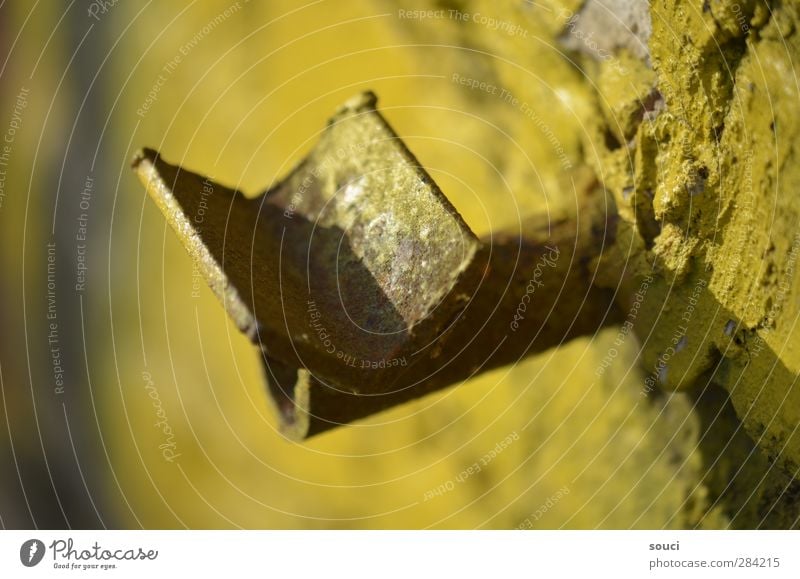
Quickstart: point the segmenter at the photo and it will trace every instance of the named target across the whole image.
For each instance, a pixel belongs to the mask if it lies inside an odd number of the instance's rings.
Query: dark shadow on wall
[[[698,450],[702,457],[704,470],[701,482],[710,491],[707,500],[710,510],[717,510],[728,520],[731,528],[744,529],[800,529],[800,481],[794,479],[762,452],[744,430],[726,391],[709,380],[703,390],[692,394],[701,424],[700,440]],[[696,527],[702,526],[704,516],[697,522]]]

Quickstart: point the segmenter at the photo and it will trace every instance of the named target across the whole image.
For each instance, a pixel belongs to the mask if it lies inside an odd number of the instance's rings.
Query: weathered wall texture
[[[698,401],[693,411],[712,430],[697,443],[711,487],[727,490],[727,500],[741,492],[752,510],[745,517],[741,503],[730,509],[745,525],[757,524],[766,513],[788,525],[797,520],[797,483],[789,483],[800,467],[800,387],[796,384],[800,363],[800,293],[798,207],[796,194],[800,172],[793,160],[797,152],[800,97],[794,63],[798,55],[797,6],[791,3],[737,2],[652,2],[649,13],[645,2],[591,2],[560,5],[508,6],[498,19],[536,29],[536,37],[473,29],[458,40],[486,55],[483,74],[525,102],[537,102],[549,90],[563,100],[563,107],[548,111],[547,122],[578,164],[587,164],[614,199],[621,218],[617,243],[600,265],[609,277],[599,282],[617,288],[619,266],[625,268],[619,303],[628,312],[646,283],[646,307],[636,308],[635,331],[640,341],[645,393],[688,391]],[[553,62],[537,50],[537,44],[553,37],[570,52]],[[447,3],[466,13],[489,13],[491,2]],[[522,124],[514,135],[550,146],[533,127]],[[505,106],[485,90],[479,101],[483,114]],[[715,391],[717,383],[727,391],[737,419]],[[717,457],[720,451],[737,454],[732,465]],[[524,191],[524,180],[513,181],[513,190]],[[745,481],[742,474],[750,467],[754,475]],[[543,152],[550,168],[559,164]],[[738,444],[726,444],[734,431]],[[716,421],[708,408],[721,411]],[[763,454],[751,452],[753,441]],[[473,54],[455,58],[473,61]],[[776,497],[783,506],[772,509]]]

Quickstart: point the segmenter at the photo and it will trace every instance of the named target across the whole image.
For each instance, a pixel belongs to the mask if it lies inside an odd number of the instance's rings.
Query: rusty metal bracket
[[[146,148],[136,155],[132,166],[235,323],[260,348],[268,391],[280,418],[282,432],[292,439],[303,439],[464,380],[480,372],[505,365],[616,321],[611,293],[593,286],[590,263],[614,237],[614,220],[598,188],[583,194],[577,217],[554,222],[543,219],[524,224],[524,235],[501,233],[479,240],[375,107],[376,95],[367,92],[347,102],[333,117],[315,149],[285,179],[255,199],[164,161],[157,152]]]

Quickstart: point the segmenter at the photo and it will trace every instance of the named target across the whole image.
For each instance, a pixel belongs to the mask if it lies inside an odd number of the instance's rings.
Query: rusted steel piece
[[[590,334],[614,319],[611,293],[593,287],[591,263],[615,233],[602,195],[589,192],[583,197],[579,219],[525,224],[524,236],[503,234],[480,241],[375,108],[376,97],[368,92],[350,101],[335,114],[314,150],[284,180],[257,198],[249,198],[202,176],[164,162],[154,150],[142,150],[132,163],[140,178],[239,329],[261,349],[269,395],[280,417],[282,431],[292,439],[303,439],[467,379],[474,374],[515,361],[579,335]]]

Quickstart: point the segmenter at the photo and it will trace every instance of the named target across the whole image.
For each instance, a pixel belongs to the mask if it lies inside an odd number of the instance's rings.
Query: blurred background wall
[[[592,154],[585,144],[603,140],[590,125],[600,96],[556,38],[563,27],[562,9],[576,10],[576,2],[417,2],[413,7],[379,1],[57,2],[0,4],[0,133],[12,136],[2,170],[0,313],[0,372],[3,414],[0,513],[4,527],[487,528],[685,527],[700,523],[708,499],[697,445],[703,423],[685,394],[640,396],[643,376],[634,362],[638,345],[631,338],[620,345],[614,365],[599,376],[597,370],[618,335],[613,329],[518,364],[299,445],[280,437],[265,398],[257,353],[229,321],[128,166],[135,150],[145,145],[160,149],[167,159],[256,195],[306,155],[334,109],[351,95],[370,88],[380,96],[379,107],[477,234],[517,224],[531,213],[565,214],[574,207],[574,186],[593,186],[581,161]],[[508,89],[525,107],[457,82],[463,76]],[[411,16],[402,10],[456,10],[493,19]],[[712,511],[701,523],[712,528],[726,523]],[[462,474],[477,462],[478,473]]]

